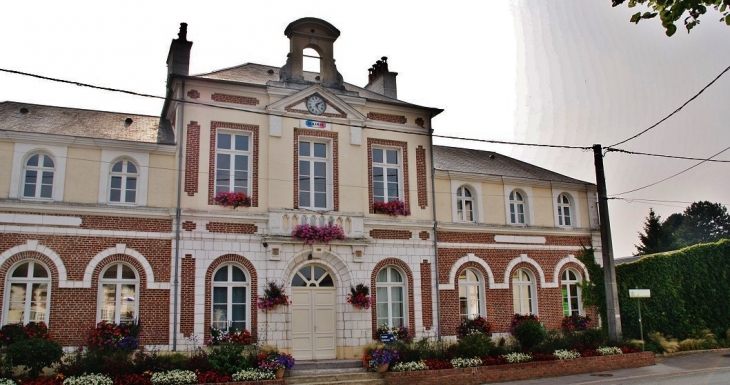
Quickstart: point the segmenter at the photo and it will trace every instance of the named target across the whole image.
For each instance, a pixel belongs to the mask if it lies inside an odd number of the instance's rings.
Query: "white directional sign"
[[[650,289],[631,289],[630,288],[629,293],[630,298],[648,298],[651,296],[650,293]]]

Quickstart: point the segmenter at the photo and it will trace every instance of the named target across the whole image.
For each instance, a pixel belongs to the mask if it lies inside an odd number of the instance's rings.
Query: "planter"
[[[376,372],[379,373],[383,373],[387,372],[389,367],[389,363],[387,363],[382,365],[381,365],[376,368]]]
[[[280,368],[275,371],[275,378],[277,379],[281,379],[284,377],[285,371],[287,369],[283,368]]]

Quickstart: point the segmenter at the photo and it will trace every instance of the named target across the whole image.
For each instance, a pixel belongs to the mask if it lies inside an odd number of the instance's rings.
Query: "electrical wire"
[[[658,157],[674,159],[691,160],[712,162],[725,163],[730,163],[730,160],[721,160],[700,158],[660,154],[647,153],[634,151],[630,151],[616,148],[606,148],[605,150],[608,152],[615,152],[628,154],[633,155],[640,155]]]

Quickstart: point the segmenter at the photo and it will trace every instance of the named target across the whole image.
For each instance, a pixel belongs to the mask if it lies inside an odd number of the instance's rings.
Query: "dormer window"
[[[53,195],[53,185],[55,169],[55,163],[53,159],[50,155],[42,153],[34,153],[28,157],[24,164],[23,177],[24,183],[22,196],[25,198],[51,199]]]
[[[462,186],[457,189],[456,193],[457,205],[457,220],[461,222],[474,222],[474,202],[473,195],[470,189],[466,186]]]
[[[522,193],[517,190],[513,190],[509,196],[510,224],[519,224],[523,225],[526,224],[525,205],[525,200]]]

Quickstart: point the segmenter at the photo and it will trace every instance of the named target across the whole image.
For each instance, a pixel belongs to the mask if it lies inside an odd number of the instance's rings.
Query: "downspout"
[[[436,219],[436,204],[435,181],[435,168],[433,150],[433,129],[431,124],[429,136],[431,171],[432,204],[433,226],[433,240],[435,273],[436,305],[436,314],[437,322],[436,326],[437,330],[437,340],[441,342],[440,307],[440,300],[439,283],[438,279],[439,275],[438,252],[438,234],[437,229],[438,223]],[[430,120],[432,125],[433,114],[431,114]]]
[[[184,101],[180,103],[180,119],[176,119],[178,136],[177,134],[178,146],[178,166],[177,179],[178,181],[176,203],[175,222],[175,248],[174,267],[173,290],[173,332],[172,351],[176,351],[177,344],[178,314],[179,271],[180,248],[181,228],[181,201],[182,179],[183,153],[182,142],[182,138],[184,123]],[[184,98],[185,79],[183,77],[181,92]]]

